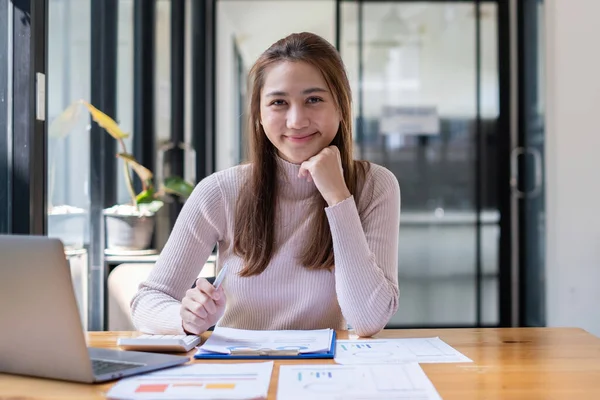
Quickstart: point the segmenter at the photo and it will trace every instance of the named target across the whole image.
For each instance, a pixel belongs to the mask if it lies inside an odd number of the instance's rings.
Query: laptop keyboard
[[[93,371],[95,375],[101,375],[129,369],[138,367],[146,365],[142,363],[138,363],[117,361],[97,359],[92,359],[92,365]]]

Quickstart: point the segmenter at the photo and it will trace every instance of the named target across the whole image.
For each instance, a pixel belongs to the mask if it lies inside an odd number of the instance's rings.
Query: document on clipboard
[[[214,331],[204,344],[198,348],[195,358],[225,358],[229,359],[252,358],[284,359],[289,358],[333,358],[335,351],[335,330],[331,329],[311,330],[268,330],[262,331],[234,329],[235,328],[216,327]]]

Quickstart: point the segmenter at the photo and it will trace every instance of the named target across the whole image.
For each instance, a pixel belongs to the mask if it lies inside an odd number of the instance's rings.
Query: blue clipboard
[[[194,356],[195,359],[243,359],[247,360],[252,359],[333,359],[335,355],[336,341],[336,333],[334,329],[332,333],[332,339],[329,350],[326,352],[310,353],[301,353],[296,350],[293,351],[289,350],[246,350],[231,354],[213,353],[196,353]]]

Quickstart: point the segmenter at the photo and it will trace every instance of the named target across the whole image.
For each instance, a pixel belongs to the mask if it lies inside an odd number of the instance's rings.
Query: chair
[[[108,330],[113,331],[131,331],[135,329],[131,319],[130,308],[130,304],[131,300],[137,291],[140,283],[146,280],[155,263],[125,263],[119,265],[112,270],[108,277],[107,285],[108,307]],[[213,283],[215,278],[214,273],[214,263],[208,262],[203,269],[199,277],[203,277]],[[195,280],[192,286],[195,287]]]

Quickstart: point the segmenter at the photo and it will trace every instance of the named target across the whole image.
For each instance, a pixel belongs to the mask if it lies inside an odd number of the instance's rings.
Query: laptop
[[[189,361],[188,357],[163,354],[115,350],[87,347],[70,274],[70,268],[66,259],[62,242],[57,239],[39,236],[0,235],[0,372],[88,383],[101,382],[183,364]]]

